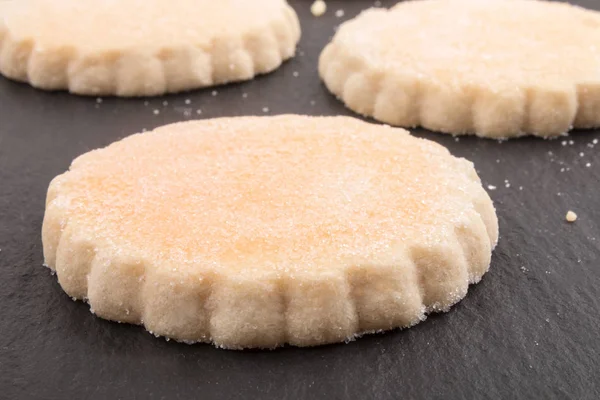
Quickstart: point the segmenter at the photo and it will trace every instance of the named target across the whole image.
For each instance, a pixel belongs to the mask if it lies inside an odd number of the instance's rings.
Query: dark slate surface
[[[275,351],[222,351],[207,345],[190,346],[154,338],[139,327],[112,323],[94,317],[84,303],[71,301],[61,290],[55,279],[43,265],[40,231],[48,182],[66,169],[74,157],[138,131],[171,122],[185,120],[185,108],[191,108],[193,118],[257,114],[296,113],[319,115],[352,115],[320,85],[316,71],[317,56],[339,22],[353,16],[372,2],[330,1],[327,16],[316,19],[308,13],[310,3],[297,1],[292,3],[303,21],[303,35],[298,56],[274,73],[251,82],[213,89],[146,100],[103,99],[102,103],[64,93],[46,93],[0,78],[0,389],[0,399],[60,399],[189,399],[193,398],[332,399],[356,398],[369,399],[484,399],[489,398],[600,399],[600,299],[600,207],[600,144],[592,148],[592,139],[600,139],[600,131],[574,133],[563,142],[526,138],[503,143],[472,138],[459,139],[418,130],[417,134],[449,147],[453,154],[474,160],[484,184],[498,187],[490,193],[495,202],[500,220],[501,240],[493,256],[491,270],[450,313],[434,316],[412,329],[365,337],[352,343],[306,349],[286,348]],[[576,224],[568,224],[563,219],[570,208],[580,215]],[[344,18],[335,18],[334,10],[344,8]],[[596,0],[579,3],[600,9]]]

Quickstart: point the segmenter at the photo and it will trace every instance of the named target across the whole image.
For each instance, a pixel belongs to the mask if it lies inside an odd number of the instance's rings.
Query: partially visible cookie
[[[425,0],[401,2],[389,10],[372,9],[343,24],[321,54],[319,72],[327,87],[351,109],[359,113],[393,125],[408,127],[422,126],[429,129],[454,134],[475,134],[482,137],[505,138],[530,134],[545,137],[561,136],[573,128],[600,127],[600,13],[563,3],[527,0]]]
[[[250,79],[256,75],[273,71],[285,60],[293,56],[300,36],[300,28],[296,14],[285,0],[168,0],[9,0],[2,3],[0,19],[0,73],[11,79],[27,82],[38,88],[51,90],[66,89],[76,94],[92,95],[146,96],[187,90],[229,82]]]
[[[362,333],[411,326],[423,320],[428,311],[445,311],[465,296],[469,284],[478,282],[489,267],[491,252],[499,236],[495,210],[470,161],[452,157],[446,149],[434,143],[410,136],[406,131],[343,117],[309,117],[289,115],[274,117],[249,117],[188,122],[164,126],[148,133],[135,135],[75,159],[69,171],[55,178],[49,186],[42,235],[46,265],[55,270],[64,292],[76,299],[86,299],[98,317],[143,325],[152,333],[188,342],[210,342],[226,348],[270,348],[287,344],[306,346],[349,340]]]

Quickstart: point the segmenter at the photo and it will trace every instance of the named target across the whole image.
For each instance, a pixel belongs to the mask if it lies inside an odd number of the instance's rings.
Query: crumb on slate
[[[570,210],[569,210],[566,215],[566,220],[569,222],[575,222],[577,219],[577,214],[574,212]]]
[[[313,15],[313,16],[317,17],[321,16],[326,12],[327,6],[324,0],[316,0],[311,6],[310,10]]]

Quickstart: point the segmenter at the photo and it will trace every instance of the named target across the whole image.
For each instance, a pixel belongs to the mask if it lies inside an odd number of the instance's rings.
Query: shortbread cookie
[[[564,134],[572,128],[600,127],[600,13],[561,3],[525,0],[426,0],[401,2],[390,10],[372,9],[343,24],[321,55],[318,69],[327,87],[351,109],[359,113],[393,125],[408,127],[422,126],[429,129],[454,134],[475,134],[482,137],[505,138],[529,134],[545,137],[551,137]]]
[[[453,156],[436,143],[412,137],[405,130],[369,124],[348,117],[310,117],[289,115],[274,117],[248,117],[187,122],[165,126],[144,134],[138,134],[76,158],[69,171],[55,178],[49,187],[42,235],[46,265],[55,270],[64,292],[76,299],[87,299],[93,312],[106,319],[144,325],[152,333],[187,342],[211,342],[224,348],[272,348],[287,343],[301,347],[348,340],[362,333],[410,326],[424,319],[428,311],[444,311],[465,296],[469,283],[478,282],[489,266],[491,253],[499,235],[495,210],[471,163]]]
[[[67,89],[73,93],[89,95],[147,96],[180,91],[247,79],[274,70],[285,60],[293,56],[301,32],[296,14],[285,0],[86,0],[9,0],[2,3],[0,19],[0,72],[7,77],[47,90]]]

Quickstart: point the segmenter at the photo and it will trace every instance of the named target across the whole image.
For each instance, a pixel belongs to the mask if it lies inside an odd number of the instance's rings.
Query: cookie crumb
[[[339,9],[335,12],[335,16],[338,18],[342,18],[343,17],[345,13],[343,9]]]
[[[187,105],[191,104],[191,100],[189,99],[187,99],[183,102]]]
[[[160,114],[160,110],[156,109],[153,111],[154,115],[156,115]]]
[[[496,190],[497,187],[493,185],[489,185],[487,186],[489,190]]]
[[[575,222],[577,219],[577,214],[574,212],[569,210],[566,215],[566,220],[569,222]]]
[[[263,107],[262,111],[265,113],[268,113],[269,112],[269,108],[267,107]]]
[[[196,112],[196,114],[200,115],[201,113],[202,115],[202,110],[201,109],[197,109]]]
[[[313,16],[317,17],[321,16],[326,12],[327,6],[324,0],[316,0],[311,6],[310,10],[313,15]]]

